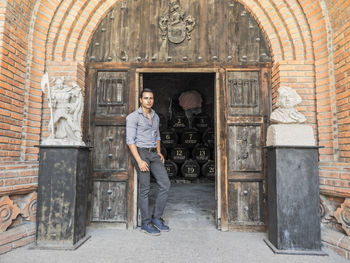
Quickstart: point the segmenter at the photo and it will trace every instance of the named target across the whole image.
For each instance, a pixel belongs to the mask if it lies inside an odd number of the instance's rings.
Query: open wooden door
[[[223,120],[224,125],[223,130],[223,153],[225,157],[222,158],[224,174],[221,179],[222,188],[222,230],[264,231],[265,227],[265,201],[264,197],[265,187],[265,164],[263,150],[265,143],[265,135],[269,101],[268,83],[269,73],[268,69],[234,69],[225,71],[225,99],[225,116]]]
[[[133,216],[133,185],[134,181],[130,162],[126,142],[126,116],[134,107],[135,98],[130,98],[130,94],[134,93],[130,83],[130,74],[129,70],[116,70],[100,71],[97,69],[90,68],[89,71],[88,81],[90,96],[89,116],[90,120],[89,134],[93,151],[91,160],[92,164],[92,188],[90,218],[92,222],[104,222],[125,224],[127,226],[132,226]]]

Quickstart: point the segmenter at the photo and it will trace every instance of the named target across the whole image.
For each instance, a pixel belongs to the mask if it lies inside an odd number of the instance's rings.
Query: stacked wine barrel
[[[184,178],[189,180],[193,180],[200,177],[215,178],[215,169],[214,152],[215,138],[210,119],[208,115],[202,114],[194,116],[191,129],[189,126],[189,121],[185,115],[177,114],[179,115],[174,115],[172,119],[164,121],[168,125],[162,125],[162,128],[160,132],[161,136],[162,153],[166,159],[165,165],[169,178]]]

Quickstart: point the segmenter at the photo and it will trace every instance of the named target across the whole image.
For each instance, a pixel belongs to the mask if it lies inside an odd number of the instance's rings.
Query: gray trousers
[[[150,152],[141,148],[138,148],[139,155],[144,161],[148,163],[150,170],[154,176],[156,180],[158,186],[155,203],[153,211],[153,217],[157,218],[161,218],[165,207],[170,187],[170,181],[163,163],[162,162],[159,155],[155,152]],[[150,181],[150,172],[142,172],[139,168],[137,163],[131,154],[132,158],[132,162],[136,169],[137,170],[139,186],[139,191],[138,200],[141,213],[142,224],[146,224],[151,222],[151,217],[149,213],[149,203]]]

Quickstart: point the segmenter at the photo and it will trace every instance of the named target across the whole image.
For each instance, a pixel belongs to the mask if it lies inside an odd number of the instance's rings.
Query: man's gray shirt
[[[153,148],[157,147],[157,142],[161,140],[159,130],[159,117],[152,108],[151,113],[152,123],[143,112],[141,107],[133,112],[129,114],[126,118],[126,142],[128,145],[135,144],[139,148]]]

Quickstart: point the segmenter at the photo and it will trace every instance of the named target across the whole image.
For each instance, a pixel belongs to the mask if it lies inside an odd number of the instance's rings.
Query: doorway
[[[138,224],[137,189],[137,175],[131,163],[125,139],[125,117],[138,107],[138,93],[144,88],[153,88],[156,99],[155,109],[162,117],[163,144],[166,140],[171,144],[164,148],[169,160],[176,160],[175,165],[167,167],[172,176],[174,195],[170,195],[170,202],[177,202],[167,208],[180,206],[169,214],[185,210],[191,213],[191,209],[183,209],[178,201],[188,200],[181,191],[195,195],[197,208],[203,203],[214,205],[202,209],[209,213],[209,217],[220,230],[265,231],[265,177],[264,146],[268,114],[270,69],[266,67],[232,68],[189,68],[164,66],[137,68],[132,64],[125,68],[116,63],[106,69],[104,64],[94,63],[88,69],[89,110],[88,114],[89,124],[87,133],[93,146],[91,157],[92,177],[91,181],[89,218],[94,222],[104,222],[122,224],[129,228],[136,228]],[[187,92],[198,92],[183,97],[200,96],[201,109],[196,105],[186,113],[184,104],[179,101],[180,95]],[[191,152],[177,147],[181,143],[190,144],[194,134],[187,130],[193,127],[199,130]],[[203,148],[197,147],[197,152],[193,155],[193,148],[205,138],[211,147]],[[195,194],[198,189],[185,190],[189,187],[199,187],[208,183],[208,188],[201,193]],[[212,167],[205,172],[201,171],[208,160],[212,160]],[[198,157],[197,164],[189,163],[193,156]],[[185,173],[181,168],[187,160]],[[212,199],[205,201],[203,193]],[[176,130],[168,133],[170,127]],[[176,143],[172,142],[176,134]]]
[[[153,90],[155,98],[154,109],[160,117],[160,131],[162,142],[162,152],[166,159],[165,166],[172,184],[169,194],[168,202],[164,213],[164,217],[172,227],[179,228],[195,227],[204,228],[214,228],[216,224],[216,190],[215,182],[216,176],[215,169],[216,165],[215,158],[215,86],[215,73],[142,73],[140,77],[140,89],[147,88]],[[150,199],[150,206],[154,205],[155,189],[153,189]],[[156,188],[155,181],[151,187]]]

